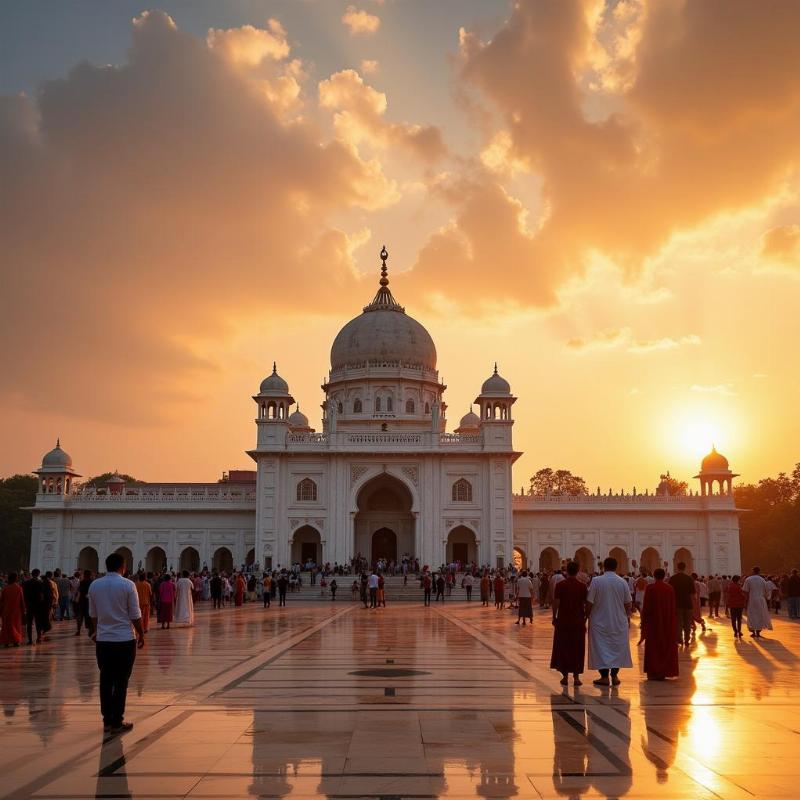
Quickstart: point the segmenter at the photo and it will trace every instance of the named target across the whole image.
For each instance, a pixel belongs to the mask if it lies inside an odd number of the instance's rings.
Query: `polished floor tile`
[[[130,685],[128,713],[136,728],[124,737],[103,737],[98,712],[98,683],[92,643],[75,635],[70,623],[57,624],[50,642],[40,647],[0,651],[0,798],[279,798],[283,797],[380,798],[554,797],[795,798],[800,784],[800,764],[794,756],[800,739],[799,708],[800,625],[778,618],[768,639],[734,642],[723,618],[680,655],[681,678],[653,685],[642,680],[636,625],[631,631],[635,667],[622,673],[622,686],[612,690],[595,689],[587,672],[584,687],[563,689],[548,668],[552,630],[547,612],[538,612],[533,627],[516,627],[511,613],[461,602],[427,609],[409,602],[367,612],[359,604],[301,603],[284,608],[198,609],[195,627],[150,631],[147,648],[138,655]]]

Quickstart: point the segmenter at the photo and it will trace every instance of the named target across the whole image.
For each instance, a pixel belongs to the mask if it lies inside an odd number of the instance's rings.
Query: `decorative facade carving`
[[[415,466],[403,466],[402,469],[403,474],[412,482],[414,486],[418,486],[418,468]]]
[[[350,467],[351,479],[351,486],[355,485],[362,476],[368,471],[368,467],[364,465],[354,464]]]

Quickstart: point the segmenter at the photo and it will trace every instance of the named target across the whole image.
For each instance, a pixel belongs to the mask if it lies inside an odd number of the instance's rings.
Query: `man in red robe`
[[[18,577],[15,572],[11,572],[8,577],[8,582],[0,594],[0,643],[6,647],[13,646],[18,647],[23,640],[23,625],[26,612],[23,591],[18,582]]]
[[[567,577],[556,584],[553,595],[552,606],[554,633],[550,667],[562,673],[561,685],[568,685],[568,675],[572,673],[575,687],[582,685],[579,675],[584,671],[586,631],[586,615],[585,606],[587,595],[587,586],[577,578],[579,567],[577,562],[572,561],[567,566]]]
[[[676,608],[675,591],[671,585],[665,582],[665,571],[659,568],[654,571],[655,581],[646,588],[643,600],[641,637],[645,644],[644,670],[649,680],[661,680],[678,675],[678,646],[675,639],[676,621]]]

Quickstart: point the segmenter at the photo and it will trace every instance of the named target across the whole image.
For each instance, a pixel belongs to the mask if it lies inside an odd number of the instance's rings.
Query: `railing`
[[[423,440],[423,435],[419,433],[357,433],[347,434],[346,443],[351,444],[421,444]]]
[[[513,494],[513,500],[517,502],[526,502],[534,504],[579,505],[635,504],[674,505],[690,503],[699,505],[702,501],[712,498],[716,500],[729,500],[733,503],[733,495],[714,495],[702,496],[698,493],[683,495],[662,495],[639,493],[623,494],[557,495],[545,495]]]
[[[241,490],[219,490],[212,488],[205,490],[199,490],[195,489],[183,491],[176,489],[137,487],[117,493],[99,492],[89,489],[79,489],[67,496],[70,501],[92,503],[106,503],[110,504],[121,503],[206,503],[210,504],[225,503],[255,503],[257,494],[253,491]]]
[[[287,436],[287,444],[327,444],[329,440],[327,433],[289,433]]]
[[[450,445],[459,445],[463,444],[478,445],[482,444],[483,439],[481,434],[466,434],[446,433],[440,435],[440,444],[445,446]]]

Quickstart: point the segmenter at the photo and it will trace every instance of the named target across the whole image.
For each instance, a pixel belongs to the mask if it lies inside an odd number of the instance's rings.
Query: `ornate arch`
[[[369,467],[351,483],[349,505],[350,514],[356,514],[358,510],[358,496],[365,485],[375,478],[385,474],[398,480],[408,491],[412,497],[411,513],[415,515],[419,513],[420,505],[420,500],[418,491],[408,476],[402,471],[402,466],[384,465],[378,467]]]

